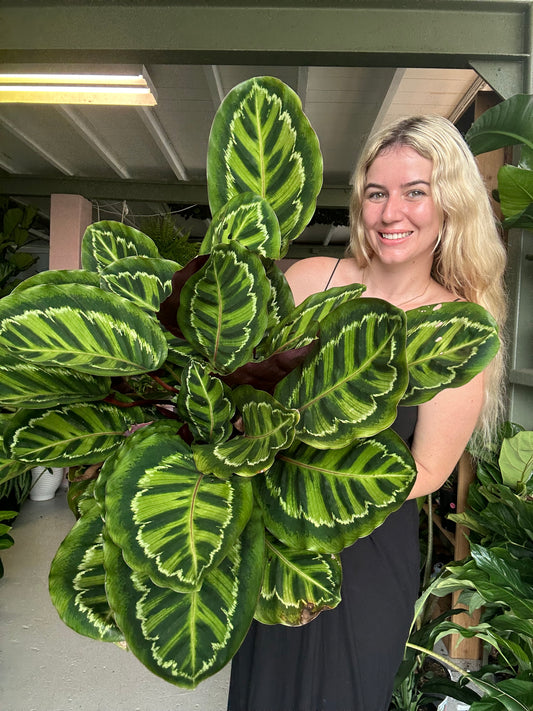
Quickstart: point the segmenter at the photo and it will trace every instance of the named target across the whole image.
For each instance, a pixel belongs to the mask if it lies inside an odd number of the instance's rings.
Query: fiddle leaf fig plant
[[[113,221],[91,224],[82,243],[82,270],[49,272],[33,277],[0,302],[0,402],[13,411],[3,436],[5,460],[63,466],[89,465],[97,477],[76,490],[77,521],[50,566],[50,595],[63,621],[81,634],[126,645],[154,673],[175,684],[191,688],[223,667],[238,649],[254,617],[266,624],[302,625],[339,602],[342,573],[339,551],[376,527],[405,500],[415,479],[415,465],[407,445],[391,429],[399,405],[422,403],[443,387],[457,387],[485,367],[498,348],[497,326],[488,314],[473,304],[450,303],[407,314],[383,300],[361,298],[365,287],[357,284],[312,295],[296,308],[288,283],[276,263],[312,217],[322,180],[322,161],[318,141],[293,91],[274,77],[258,77],[242,83],[228,94],[215,118],[208,146],[208,187],[213,220],[197,257],[184,265],[161,259],[153,242],[141,232]]]

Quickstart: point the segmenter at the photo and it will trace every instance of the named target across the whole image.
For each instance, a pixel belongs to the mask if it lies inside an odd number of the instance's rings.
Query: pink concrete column
[[[93,222],[92,215],[92,203],[80,195],[62,194],[52,194],[51,198],[50,219],[50,246],[49,269],[77,269],[81,267],[81,241],[86,228]]]

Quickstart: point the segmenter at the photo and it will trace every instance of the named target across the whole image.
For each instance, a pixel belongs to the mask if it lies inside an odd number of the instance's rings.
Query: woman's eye
[[[410,191],[409,190],[408,197],[415,198],[420,197],[425,195],[424,191],[419,189],[415,189]]]
[[[367,199],[372,200],[379,200],[384,198],[385,194],[382,192],[375,191],[368,194],[367,195]]]

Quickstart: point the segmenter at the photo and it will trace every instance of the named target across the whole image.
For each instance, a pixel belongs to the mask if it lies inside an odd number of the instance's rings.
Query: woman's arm
[[[483,372],[473,378],[470,382],[458,388],[444,389],[431,400],[418,407],[418,418],[411,450],[417,466],[418,475],[408,498],[412,499],[429,494],[439,489],[452,472],[464,450],[473,431],[481,410],[483,399]]]

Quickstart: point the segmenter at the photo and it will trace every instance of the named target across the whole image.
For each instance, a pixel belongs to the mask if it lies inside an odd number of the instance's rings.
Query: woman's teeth
[[[404,238],[409,236],[412,233],[409,231],[405,232],[399,233],[380,233],[382,238],[389,240],[396,240]]]

